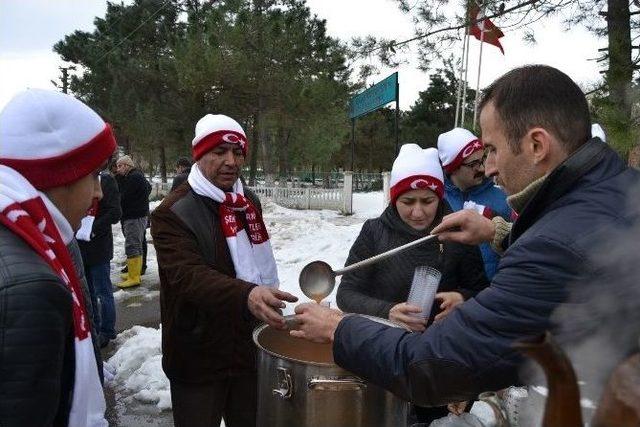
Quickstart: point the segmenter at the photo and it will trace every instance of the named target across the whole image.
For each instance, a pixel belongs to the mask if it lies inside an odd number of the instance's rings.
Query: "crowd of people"
[[[259,198],[243,185],[240,175],[250,144],[242,125],[226,115],[207,114],[196,123],[190,158],[179,158],[171,191],[150,215],[149,198],[151,186],[130,155],[115,157],[117,146],[109,125],[84,103],[64,93],[31,89],[16,95],[0,114],[0,397],[0,426],[50,425],[106,426],[100,350],[116,337],[116,312],[110,275],[113,252],[112,226],[120,222],[128,261],[119,288],[139,286],[146,267],[146,229],[150,227],[158,262],[162,332],[162,367],[169,380],[175,426],[218,426],[222,420],[230,427],[255,426],[258,400],[256,353],[251,334],[261,321],[280,329],[288,328],[281,310],[298,298],[280,289],[277,267]],[[484,91],[480,107],[481,138],[460,127],[441,134],[432,148],[403,144],[392,166],[389,205],[379,217],[366,221],[348,254],[346,266],[433,233],[437,238],[397,256],[344,275],[337,291],[338,310],[314,303],[297,304],[293,337],[332,345],[335,364],[413,404],[413,420],[427,424],[482,393],[523,383],[519,371],[525,358],[511,345],[554,329],[551,314],[567,300],[572,286],[607,275],[606,266],[592,264],[593,251],[606,232],[630,229],[640,219],[629,203],[630,191],[640,184],[640,172],[627,167],[591,122],[588,102],[579,87],[565,74],[547,65],[518,67],[499,78]],[[433,308],[425,317],[416,316],[422,309],[407,302],[415,269],[426,266],[438,270],[441,277]],[[397,329],[357,314],[379,316],[405,326]]]

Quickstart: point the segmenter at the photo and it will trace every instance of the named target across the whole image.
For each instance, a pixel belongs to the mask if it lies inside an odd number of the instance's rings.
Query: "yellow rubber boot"
[[[142,256],[135,256],[127,259],[128,271],[127,275],[127,279],[117,285],[118,287],[123,289],[141,285],[141,279]]]

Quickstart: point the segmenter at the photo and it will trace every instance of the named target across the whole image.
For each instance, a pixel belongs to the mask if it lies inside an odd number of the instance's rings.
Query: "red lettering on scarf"
[[[222,225],[223,234],[227,237],[235,237],[239,229],[238,223],[242,222],[238,216],[243,214],[249,231],[248,236],[252,244],[260,244],[266,242],[269,238],[265,225],[260,214],[250,200],[240,194],[226,193],[225,200],[220,206],[220,216],[223,218]]]

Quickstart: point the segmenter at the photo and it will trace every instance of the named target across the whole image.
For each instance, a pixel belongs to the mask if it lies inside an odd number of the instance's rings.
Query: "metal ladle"
[[[323,261],[314,261],[306,265],[302,270],[299,277],[299,284],[303,294],[319,303],[332,292],[335,285],[335,278],[343,274],[375,263],[404,251],[412,247],[421,244],[438,236],[436,235],[428,235],[406,244],[355,263],[334,272],[330,265]]]

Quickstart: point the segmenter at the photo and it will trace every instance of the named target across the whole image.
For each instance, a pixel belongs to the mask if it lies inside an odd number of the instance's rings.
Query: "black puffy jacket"
[[[474,296],[488,285],[480,253],[478,247],[448,242],[443,244],[435,240],[431,240],[408,250],[397,256],[393,256],[375,264],[347,273],[343,276],[337,292],[337,302],[340,309],[347,312],[365,314],[388,318],[390,309],[398,303],[407,301],[415,268],[419,266],[429,266],[441,272],[442,276],[438,292],[456,291],[462,294],[465,300]],[[351,249],[345,265],[349,265],[413,241],[425,236],[428,231],[417,231],[402,221],[395,207],[390,205],[379,218],[367,220]],[[443,200],[434,224],[439,222],[445,212],[450,212],[448,205]],[[430,320],[440,311],[437,303],[433,305]]]
[[[122,212],[122,220],[141,218],[149,215],[149,196],[151,192],[151,186],[141,171],[137,169],[132,169],[127,175],[118,177],[117,182],[119,187]]]
[[[46,262],[21,239],[4,226],[0,224],[0,427],[45,426],[66,426],[71,405],[75,370],[75,353],[71,293]],[[68,247],[81,282],[90,319],[92,310],[80,261],[80,253],[73,241]],[[103,366],[94,339],[94,345],[98,366]]]
[[[90,266],[110,261],[113,257],[113,243],[112,224],[117,224],[122,214],[118,186],[114,178],[107,172],[101,172],[101,185],[103,196],[98,205],[98,213],[93,224],[90,241],[78,241],[84,263]]]

